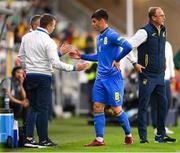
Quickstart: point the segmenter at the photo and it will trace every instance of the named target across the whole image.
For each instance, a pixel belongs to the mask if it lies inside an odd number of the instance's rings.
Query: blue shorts
[[[98,102],[102,103],[106,105],[115,106],[122,106],[124,91],[124,87],[123,80],[122,76],[120,72],[117,72],[117,73],[113,75],[106,78],[97,78],[95,81],[93,89],[93,94],[92,101],[94,102]]]

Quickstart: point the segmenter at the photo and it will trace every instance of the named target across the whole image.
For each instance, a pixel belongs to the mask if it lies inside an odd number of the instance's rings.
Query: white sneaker
[[[157,132],[157,128],[154,128],[154,133],[156,136]]]
[[[166,133],[169,134],[174,134],[174,131],[170,130],[166,127],[165,126]],[[154,133],[156,136],[157,132],[157,128],[154,129]]]
[[[174,131],[171,130],[166,127],[165,126],[166,133],[169,134],[174,134]]]

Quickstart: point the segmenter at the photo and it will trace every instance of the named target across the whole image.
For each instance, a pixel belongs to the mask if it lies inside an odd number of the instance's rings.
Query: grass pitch
[[[132,145],[125,145],[123,144],[124,140],[124,134],[122,128],[119,126],[106,126],[105,131],[105,140],[106,146],[96,147],[84,147],[83,145],[90,142],[91,141],[95,138],[94,127],[92,126],[87,125],[87,118],[81,118],[62,119],[60,118],[54,120],[49,123],[49,137],[54,141],[58,143],[58,147],[51,147],[43,149],[21,148],[10,150],[4,150],[5,153],[5,151],[16,152],[180,152],[180,126],[169,128],[171,129],[176,133],[170,136],[177,138],[177,142],[172,144],[163,143],[159,144],[160,143],[154,143],[154,139],[153,141],[154,136],[152,127],[148,127],[148,139],[150,143],[148,144],[141,144],[139,143],[139,139],[136,126],[132,130],[133,135],[135,139],[135,143]],[[179,119],[179,123],[180,125],[180,121]]]

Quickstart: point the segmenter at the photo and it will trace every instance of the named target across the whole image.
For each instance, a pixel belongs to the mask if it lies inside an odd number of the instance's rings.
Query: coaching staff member
[[[139,93],[138,116],[138,130],[140,139],[140,143],[148,143],[147,136],[147,112],[150,98],[151,94],[155,94],[157,101],[157,133],[155,136],[155,142],[160,143],[162,142],[169,143],[175,142],[176,140],[166,135],[165,130],[165,119],[167,111],[167,101],[165,91],[165,83],[164,79],[165,69],[165,50],[166,34],[166,30],[164,26],[165,19],[165,15],[161,7],[150,7],[148,13],[149,19],[149,23],[136,32],[136,33],[129,41],[133,47],[138,49],[138,63],[132,61],[133,64],[138,72],[140,72],[139,77]]]
[[[79,71],[87,68],[88,64],[84,63],[73,65],[67,64],[60,61],[58,55],[57,50],[57,46],[54,41],[54,40],[50,38],[49,34],[51,34],[55,28],[56,22],[56,18],[49,14],[44,14],[40,20],[40,26],[36,30],[29,33],[24,36],[22,39],[18,57],[19,56],[21,64],[25,66],[27,79],[27,91],[29,95],[30,107],[29,113],[27,117],[26,138],[24,146],[29,147],[40,147],[53,146],[57,145],[48,138],[48,109],[49,103],[52,103],[52,93],[51,89],[52,73],[52,67],[60,70],[71,71]],[[39,139],[39,144],[36,143],[33,138],[34,128],[35,124],[36,126]]]

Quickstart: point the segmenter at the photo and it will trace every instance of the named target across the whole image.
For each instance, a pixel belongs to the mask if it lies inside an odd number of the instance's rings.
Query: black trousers
[[[33,137],[34,131],[34,127],[36,124],[37,132],[39,137],[39,141],[43,141],[47,139],[48,137],[48,108],[52,102],[52,94],[51,83],[52,79],[51,76],[45,75],[35,75],[31,74],[33,75],[27,75],[27,90],[29,98],[30,105],[29,112],[27,117],[26,128],[26,136],[29,137]]]

